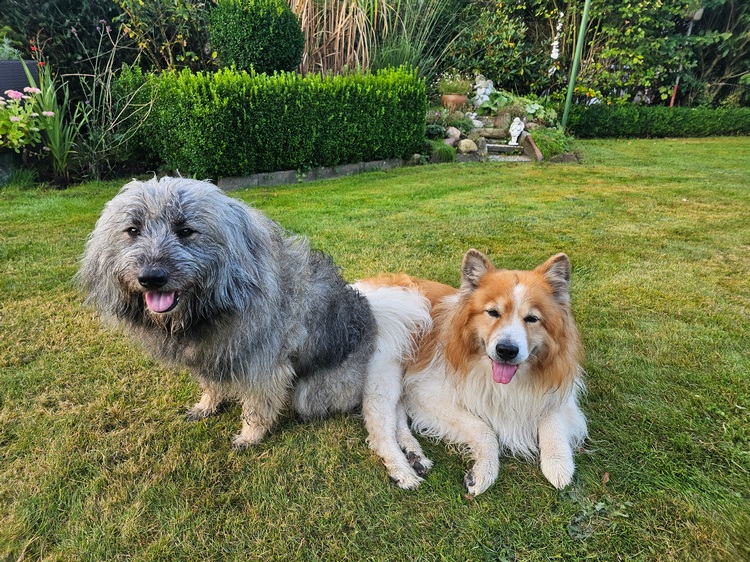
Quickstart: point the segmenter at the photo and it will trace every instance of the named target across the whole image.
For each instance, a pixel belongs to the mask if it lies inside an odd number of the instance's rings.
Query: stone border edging
[[[327,179],[332,179],[364,172],[389,170],[406,164],[408,160],[398,159],[387,159],[374,161],[340,165],[336,166],[314,168],[304,173],[293,170],[260,173],[239,177],[228,177],[218,180],[218,186],[225,191],[230,191],[255,187],[268,187],[285,184],[289,184]]]

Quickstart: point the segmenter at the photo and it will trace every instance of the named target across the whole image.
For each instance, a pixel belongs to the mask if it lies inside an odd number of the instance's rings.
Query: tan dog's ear
[[[493,265],[485,255],[474,249],[469,249],[464,256],[461,269],[461,290],[473,290],[477,288],[480,280],[486,273],[495,269]]]
[[[550,258],[534,270],[543,275],[551,287],[555,300],[559,303],[565,305],[570,305],[570,297],[569,293],[571,273],[571,264],[566,254],[562,253],[558,253]]]

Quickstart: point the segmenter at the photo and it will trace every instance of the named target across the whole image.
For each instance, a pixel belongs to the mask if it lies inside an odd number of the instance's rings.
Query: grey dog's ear
[[[461,269],[461,289],[471,290],[476,289],[481,278],[490,271],[496,270],[494,266],[486,256],[480,252],[474,249],[469,249],[464,256]]]
[[[535,269],[537,272],[543,275],[549,284],[553,292],[555,299],[561,304],[568,305],[570,301],[569,288],[570,290],[571,264],[566,254],[562,253],[557,253]]]

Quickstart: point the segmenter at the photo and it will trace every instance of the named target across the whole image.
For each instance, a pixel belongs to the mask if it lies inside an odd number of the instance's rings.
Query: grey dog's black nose
[[[519,349],[516,345],[501,342],[496,344],[495,350],[497,355],[499,359],[503,361],[508,362],[512,360],[518,355]]]
[[[158,267],[152,267],[148,266],[141,269],[138,276],[138,281],[140,285],[147,289],[157,289],[163,287],[167,282],[169,278],[169,274],[165,269]]]

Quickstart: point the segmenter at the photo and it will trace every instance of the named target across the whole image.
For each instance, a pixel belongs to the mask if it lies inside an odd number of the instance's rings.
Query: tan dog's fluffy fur
[[[580,338],[570,310],[569,287],[571,267],[567,255],[557,254],[532,271],[512,271],[496,269],[486,257],[475,250],[470,250],[463,259],[461,287],[457,290],[446,285],[403,275],[385,275],[363,282],[373,286],[398,286],[409,292],[420,293],[429,302],[433,325],[416,343],[416,356],[407,361],[402,401],[396,408],[396,415],[409,414],[413,427],[428,435],[466,446],[475,463],[464,479],[468,492],[475,495],[484,492],[497,478],[501,451],[531,459],[539,455],[542,472],[555,487],[562,488],[570,483],[574,471],[573,450],[587,435],[586,420],[577,403],[577,396],[583,388]],[[421,451],[406,447],[404,453],[418,456],[429,466]]]

